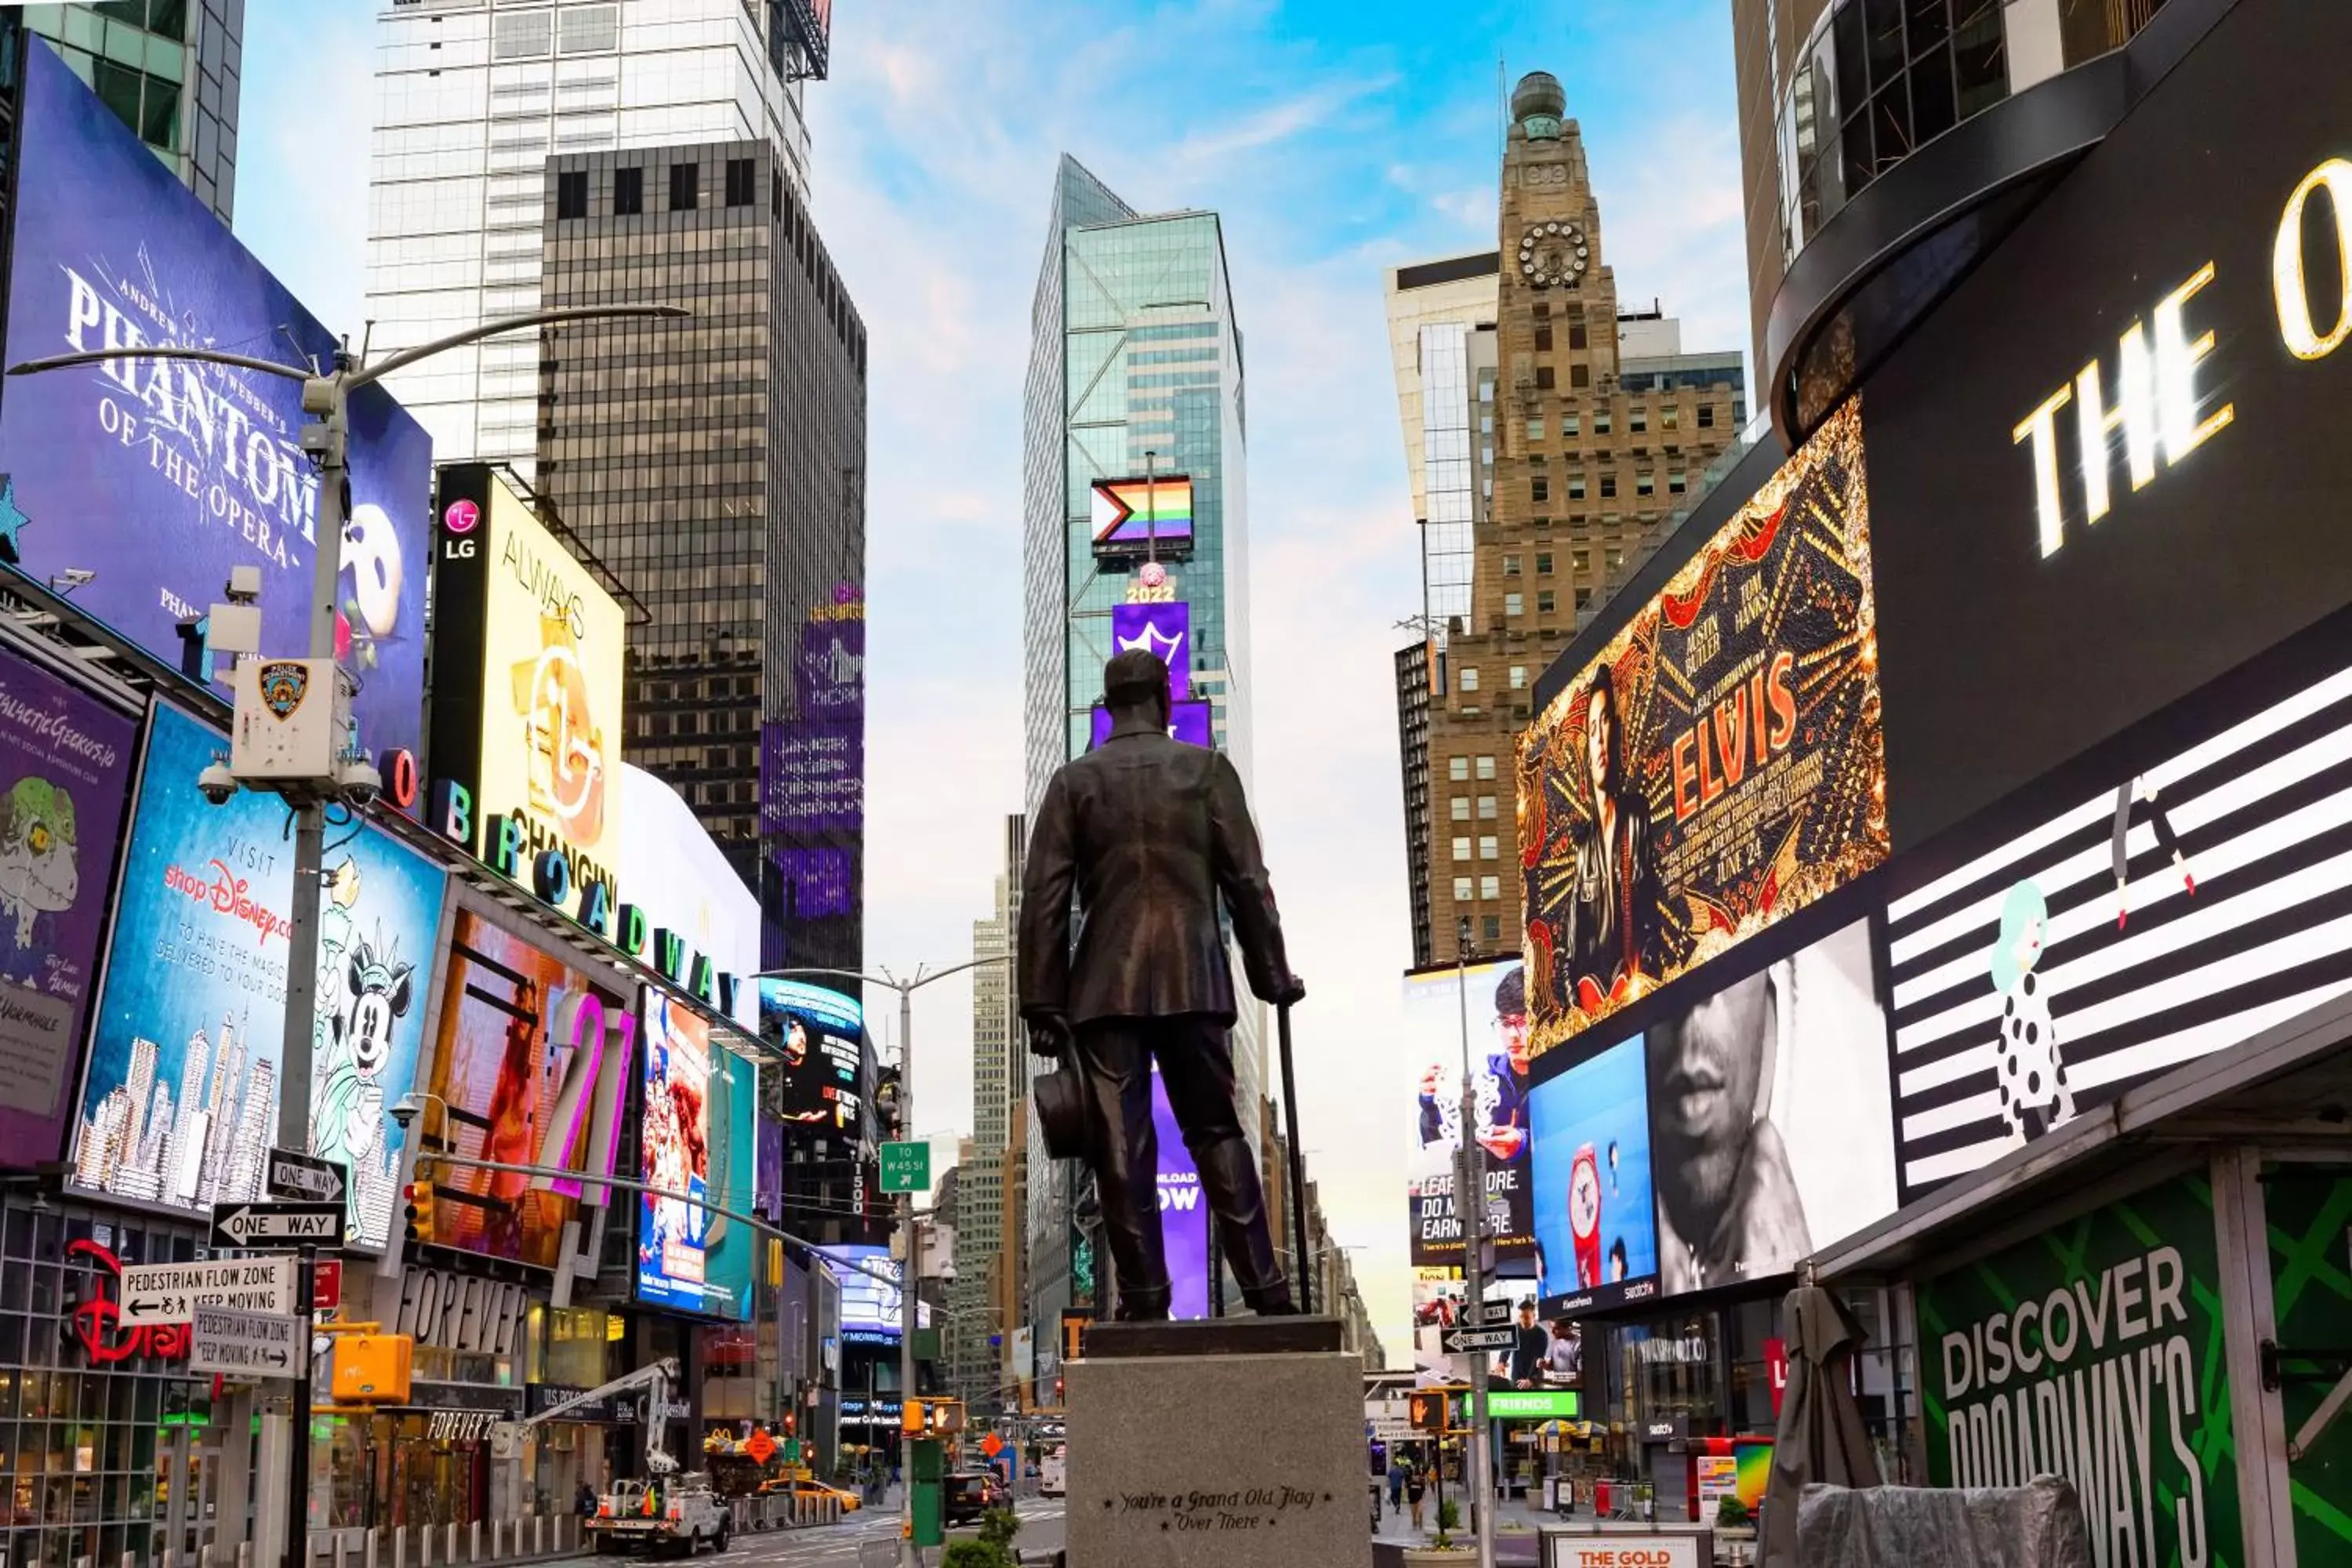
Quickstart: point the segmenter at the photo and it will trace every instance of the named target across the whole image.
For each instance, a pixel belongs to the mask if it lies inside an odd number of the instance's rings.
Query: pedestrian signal
[[[1446,1426],[1446,1397],[1444,1389],[1412,1392],[1409,1396],[1409,1414],[1412,1426],[1417,1430],[1436,1433],[1444,1432]]]

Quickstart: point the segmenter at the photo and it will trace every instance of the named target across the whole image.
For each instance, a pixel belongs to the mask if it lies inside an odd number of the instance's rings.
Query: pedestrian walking
[[[1427,1472],[1416,1467],[1410,1474],[1404,1485],[1409,1504],[1412,1527],[1417,1531],[1423,1528],[1423,1516],[1428,1484]]]
[[[1402,1457],[1391,1458],[1387,1475],[1391,1514],[1401,1514],[1403,1510],[1403,1493],[1406,1482],[1407,1466]]]

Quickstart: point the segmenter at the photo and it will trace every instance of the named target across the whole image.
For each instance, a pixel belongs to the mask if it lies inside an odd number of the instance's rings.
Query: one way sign
[[[345,1205],[340,1201],[325,1203],[307,1202],[256,1202],[215,1204],[213,1213],[211,1246],[216,1248],[260,1248],[308,1243],[329,1248],[341,1248],[345,1242]]]
[[[1443,1350],[1449,1354],[1486,1351],[1499,1351],[1512,1349],[1516,1340],[1516,1331],[1508,1328],[1499,1329],[1477,1330],[1456,1328],[1444,1331],[1442,1338]]]
[[[342,1200],[349,1187],[345,1165],[309,1153],[274,1147],[269,1151],[266,1181],[267,1190],[272,1197],[325,1202]]]

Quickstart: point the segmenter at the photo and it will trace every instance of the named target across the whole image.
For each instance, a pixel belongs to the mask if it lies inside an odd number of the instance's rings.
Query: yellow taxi
[[[857,1511],[861,1506],[861,1499],[854,1492],[816,1480],[812,1476],[777,1478],[765,1483],[761,1489],[764,1495],[787,1495],[809,1500],[834,1499],[844,1513]]]

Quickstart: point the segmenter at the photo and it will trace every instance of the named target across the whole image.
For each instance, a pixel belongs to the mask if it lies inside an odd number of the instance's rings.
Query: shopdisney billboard
[[[194,362],[122,358],[8,382],[0,391],[0,549],[37,582],[88,572],[72,601],[176,668],[183,665],[183,626],[203,616],[236,565],[261,567],[264,651],[301,653],[314,562],[319,473],[298,445],[304,416],[298,381]],[[335,340],[44,44],[28,46],[5,350],[8,363],[81,351],[150,344],[215,348],[289,361],[296,350],[323,364]],[[372,752],[420,749],[429,441],[423,428],[380,387],[364,388],[350,400],[352,504],[338,602],[338,647],[361,682],[354,708],[362,743]]]
[[[73,1183],[85,1189],[192,1212],[263,1196],[268,1151],[274,1145],[306,1147],[348,1168],[351,1237],[362,1247],[385,1244],[408,1133],[387,1112],[413,1083],[425,1032],[428,961],[441,921],[446,879],[440,867],[366,825],[340,829],[326,855],[312,1042],[311,1123],[306,1139],[283,1136],[276,1121],[295,867],[281,800],[248,791],[214,805],[196,789],[196,775],[226,744],[224,737],[189,715],[160,703],[153,709],[75,1130]]]

